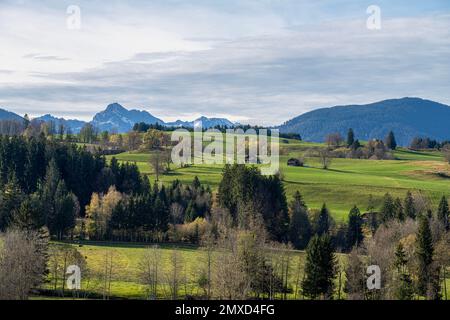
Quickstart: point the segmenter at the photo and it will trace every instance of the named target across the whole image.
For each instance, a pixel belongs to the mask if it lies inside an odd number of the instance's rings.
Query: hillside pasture
[[[371,195],[377,205],[381,204],[382,197],[388,192],[394,196],[403,198],[408,190],[423,194],[436,207],[440,198],[444,195],[450,196],[450,180],[446,175],[450,170],[450,165],[443,161],[442,155],[439,151],[423,152],[417,152],[406,149],[400,149],[394,152],[395,160],[374,160],[335,158],[328,170],[322,169],[319,159],[310,156],[310,149],[324,148],[323,144],[303,142],[302,141],[281,139],[280,148],[280,170],[289,200],[296,191],[300,191],[309,207],[319,209],[325,202],[330,209],[333,215],[337,220],[344,220],[352,206],[357,205],[362,211],[366,210]],[[221,179],[222,165],[201,164],[178,169],[172,165],[172,170],[160,177],[161,183],[168,184],[177,179],[184,183],[191,183],[196,175],[203,184],[209,185],[216,192]],[[149,176],[152,182],[155,178],[149,161],[151,153],[128,152],[114,156],[121,162],[135,162],[141,171]],[[292,167],[287,165],[287,160],[292,157],[304,159],[305,167]]]

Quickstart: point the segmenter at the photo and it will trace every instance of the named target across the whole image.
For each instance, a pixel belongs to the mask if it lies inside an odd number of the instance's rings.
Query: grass
[[[111,289],[111,297],[115,298],[136,299],[146,299],[146,288],[140,283],[140,262],[146,249],[152,245],[122,243],[92,242],[87,242],[82,245],[74,244],[69,244],[77,249],[86,260],[90,273],[94,275],[93,279],[89,279],[89,285],[84,277],[82,283],[82,289],[86,289],[98,294],[102,293],[101,284],[101,276],[105,266],[104,260],[106,253],[112,253],[113,257],[114,269],[112,276]],[[175,249],[180,253],[183,269],[181,277],[187,279],[186,285],[180,285],[179,296],[184,297],[190,295],[201,295],[201,290],[197,284],[197,280],[201,269],[206,269],[206,252],[202,249],[198,247],[190,245],[160,244],[159,246],[161,254],[161,264],[160,281],[162,284],[158,288],[158,292],[159,298],[167,297],[169,291],[167,284],[170,278],[170,259]],[[296,270],[299,263],[304,263],[304,251],[292,251],[292,262],[290,266],[291,270],[289,281],[290,285],[294,288],[297,277]],[[49,278],[50,282],[47,286],[48,289],[52,289],[51,278]],[[53,246],[63,245],[63,243],[53,242]]]
[[[93,275],[87,284],[86,276],[82,274],[82,289],[91,291],[101,297],[102,292],[101,285],[101,279],[104,268],[104,258],[106,253],[112,254],[114,267],[111,284],[111,298],[128,299],[146,299],[146,288],[140,283],[140,263],[145,251],[150,245],[128,243],[86,242],[81,245],[54,242],[50,245],[67,245],[74,246],[86,260],[89,271]],[[160,286],[158,288],[158,298],[168,298],[169,291],[167,286],[170,279],[170,259],[175,249],[179,252],[183,266],[181,277],[186,279],[186,285],[180,285],[179,294],[180,299],[189,295],[200,295],[202,291],[197,284],[199,271],[206,268],[206,252],[200,248],[191,245],[159,244],[161,255]],[[301,281],[303,277],[303,269],[306,255],[304,251],[291,250],[291,257],[288,286],[295,291],[297,287],[297,281]],[[70,293],[65,293],[66,298],[58,297],[36,296],[32,299],[70,299]],[[346,264],[346,255],[336,254],[342,266]],[[300,298],[292,292],[286,297],[289,299]],[[450,294],[450,278],[447,278],[447,293]],[[338,284],[338,278],[336,278],[336,289]],[[52,288],[49,283],[47,288]]]
[[[287,196],[290,199],[296,191],[300,191],[309,207],[314,208],[320,208],[325,202],[337,220],[344,220],[352,206],[356,205],[364,210],[368,207],[370,194],[377,205],[381,204],[383,195],[388,192],[395,196],[403,198],[408,190],[415,192],[421,192],[436,207],[442,195],[450,196],[450,179],[438,175],[439,171],[450,174],[450,166],[444,162],[442,154],[438,151],[418,152],[400,148],[394,152],[395,160],[333,159],[330,170],[323,170],[317,158],[306,158],[306,167],[287,167],[287,160],[292,157],[305,157],[309,148],[323,148],[323,144],[302,142],[303,141],[281,139],[280,148],[282,154],[280,158],[280,169],[282,173]],[[196,175],[203,184],[210,185],[215,192],[221,180],[222,165],[195,165],[185,168],[175,168],[170,172],[160,177],[161,183],[168,184],[177,179],[184,183],[190,183]],[[150,153],[132,153],[128,152],[114,156],[121,162],[135,162],[143,173],[149,175],[151,180],[155,179],[149,162]]]

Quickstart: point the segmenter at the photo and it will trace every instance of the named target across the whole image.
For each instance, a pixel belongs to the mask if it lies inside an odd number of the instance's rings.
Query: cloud
[[[54,8],[41,13],[48,25],[58,31],[49,40],[35,41],[36,35],[28,29],[23,33],[28,44],[23,46],[12,33],[0,31],[0,38],[5,37],[11,40],[11,52],[23,52],[20,59],[10,59],[16,67],[14,76],[0,82],[0,103],[31,114],[51,112],[61,116],[91,116],[112,101],[118,101],[129,107],[146,109],[162,119],[192,119],[194,115],[226,115],[231,118],[262,124],[278,124],[313,108],[340,104],[365,103],[383,99],[407,96],[419,96],[450,104],[450,74],[450,17],[444,13],[416,12],[411,16],[402,15],[383,18],[381,31],[370,31],[365,27],[366,9],[355,1],[344,1],[342,7],[328,7],[322,2],[290,1],[244,1],[236,2],[214,1],[214,6],[205,1],[183,2],[172,0],[138,4],[138,11],[117,1],[104,8],[81,8],[87,17],[82,31],[73,33],[55,28],[59,20],[54,18]],[[25,10],[21,13],[34,21],[40,20]]]
[[[23,58],[28,59],[42,60],[49,61],[66,61],[71,59],[52,55],[45,55],[33,53],[31,53],[23,56]]]

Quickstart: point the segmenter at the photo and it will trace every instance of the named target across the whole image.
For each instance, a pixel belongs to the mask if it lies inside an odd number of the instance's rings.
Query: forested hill
[[[418,98],[404,98],[387,100],[365,105],[350,105],[319,109],[306,113],[288,121],[279,127],[281,133],[299,133],[305,141],[323,142],[327,134],[338,132],[345,137],[349,128],[353,128],[358,139],[365,140],[376,138],[384,138],[391,130],[395,132],[397,142],[401,145],[408,145],[414,137],[419,136],[428,137],[439,140],[445,140],[450,139],[450,106],[431,101]]]

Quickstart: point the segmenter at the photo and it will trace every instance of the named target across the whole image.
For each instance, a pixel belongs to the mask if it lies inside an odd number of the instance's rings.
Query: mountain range
[[[350,127],[354,130],[356,138],[361,140],[382,139],[392,130],[395,134],[398,145],[407,146],[415,136],[428,137],[439,141],[450,140],[450,106],[428,100],[417,98],[403,98],[401,99],[392,99],[364,105],[349,105],[318,109],[301,115],[290,120],[278,127],[281,133],[298,133],[305,141],[322,142],[329,133],[339,133],[345,138]]]
[[[403,98],[386,100],[364,105],[348,105],[317,109],[294,118],[277,127],[281,133],[299,133],[305,141],[322,142],[328,134],[339,132],[344,138],[349,128],[353,129],[357,138],[361,140],[368,140],[376,138],[383,138],[392,130],[395,134],[397,143],[404,146],[408,145],[414,137],[418,136],[431,138],[441,141],[450,139],[450,106],[432,101],[419,98]],[[210,128],[218,125],[232,127],[238,124],[223,118],[213,118],[201,117],[193,121],[185,121],[165,122],[146,111],[134,110],[128,110],[116,102],[107,106],[105,110],[96,114],[90,123],[102,131],[128,132],[132,129],[135,123],[143,122],[149,124],[158,124],[175,127],[195,127],[201,120],[203,128]],[[78,133],[87,122],[74,119],[68,120],[48,114],[34,119],[39,121],[52,122],[57,126],[62,124],[74,133]],[[19,121],[24,119],[15,113],[0,109],[0,120],[12,120]]]
[[[143,122],[147,124],[159,124],[172,127],[194,127],[201,122],[203,127],[207,129],[218,125],[223,126],[232,127],[236,124],[224,118],[209,118],[203,116],[193,121],[184,121],[178,120],[174,122],[165,122],[146,111],[136,110],[135,109],[129,110],[118,103],[113,103],[107,106],[105,110],[100,112],[95,115],[90,123],[101,131],[115,131],[120,133],[124,133],[130,131],[136,123]],[[51,122],[58,128],[62,124],[65,128],[69,128],[72,133],[79,133],[83,126],[89,122],[73,119],[67,120],[63,118],[58,118],[50,114],[45,115],[33,119],[34,121]],[[22,121],[23,117],[0,108],[0,120],[7,120]]]

